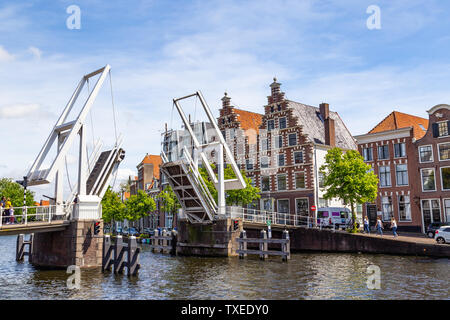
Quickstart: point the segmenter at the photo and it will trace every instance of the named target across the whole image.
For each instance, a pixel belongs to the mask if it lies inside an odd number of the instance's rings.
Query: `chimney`
[[[229,107],[231,107],[230,104],[230,102],[231,98],[227,96],[227,91],[226,93],[225,91],[224,96],[221,100],[222,100],[222,107],[225,109]]]
[[[334,147],[336,146],[335,139],[336,141],[335,132],[335,124],[334,120],[329,117],[329,104],[325,103],[321,103],[319,107],[320,111],[320,113],[324,121],[325,139],[325,144]]]
[[[320,109],[320,113],[324,121],[325,120],[329,118],[329,104],[325,103],[321,103],[319,107]]]

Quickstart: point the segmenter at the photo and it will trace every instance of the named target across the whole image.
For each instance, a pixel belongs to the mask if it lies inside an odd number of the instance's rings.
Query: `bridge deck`
[[[71,221],[65,220],[58,220],[50,222],[30,222],[27,224],[16,224],[4,225],[0,226],[0,236],[8,235],[27,234],[32,233],[61,231],[68,227]]]

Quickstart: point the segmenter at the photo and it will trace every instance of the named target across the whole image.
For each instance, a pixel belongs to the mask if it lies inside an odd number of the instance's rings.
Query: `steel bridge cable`
[[[112,83],[111,70],[109,70],[109,76],[111,99],[113,111],[114,128],[115,132],[116,144],[117,147],[118,140],[117,131],[116,119],[115,104],[114,106],[113,90]]]
[[[73,192],[73,190],[70,180],[68,169],[67,161],[67,157],[65,155],[65,163],[66,173],[67,179],[70,189],[71,192]]]

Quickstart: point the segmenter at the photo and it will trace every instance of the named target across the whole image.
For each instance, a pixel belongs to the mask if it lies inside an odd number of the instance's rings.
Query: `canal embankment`
[[[440,258],[450,258],[450,244],[438,244],[432,239],[408,236],[402,236],[395,238],[389,235],[380,236],[372,234],[362,234],[360,233],[352,234],[345,231],[335,231],[327,229],[301,228],[289,230],[290,240],[291,252],[318,252],[355,253],[383,254],[398,255],[425,256]],[[258,237],[260,232],[258,229],[246,229],[248,237]],[[273,230],[271,235],[275,238],[281,238],[282,230]]]

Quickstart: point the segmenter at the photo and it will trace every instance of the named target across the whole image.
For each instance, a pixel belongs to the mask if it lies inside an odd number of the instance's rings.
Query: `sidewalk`
[[[398,237],[394,237],[391,230],[384,230],[382,236],[376,234],[376,231],[369,234],[359,233],[357,235],[361,236],[379,238],[395,240],[410,242],[417,243],[428,244],[432,244],[439,245],[436,241],[436,240],[432,238],[428,238],[425,234],[417,233],[408,233],[406,232],[402,233],[398,233],[399,235]],[[443,245],[447,245],[449,244],[445,244]]]

